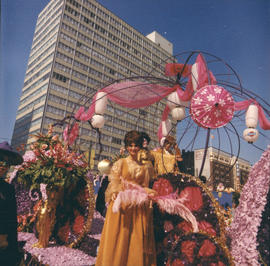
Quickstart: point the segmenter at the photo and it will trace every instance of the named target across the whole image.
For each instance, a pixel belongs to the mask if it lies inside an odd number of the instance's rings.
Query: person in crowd
[[[174,137],[173,137],[169,135],[165,138],[163,145],[155,151],[151,151],[151,153],[154,157],[155,161],[155,171],[158,176],[161,175],[169,173],[173,173],[178,172],[177,162],[183,160],[182,158],[180,149],[178,147]]]
[[[149,164],[143,164],[138,159],[138,153],[143,145],[143,137],[138,131],[129,131],[124,138],[125,147],[129,155],[125,158],[121,158],[114,163],[109,174],[109,184],[106,193],[106,201],[109,203],[102,233],[95,266],[105,266],[109,265],[116,266],[120,265],[131,266],[135,265],[140,266],[146,266],[156,265],[156,255],[154,235],[152,209],[150,204],[134,205],[131,206],[123,203],[121,205],[120,211],[114,213],[112,207],[118,193],[124,190],[124,182],[132,183],[144,189],[149,195],[155,195],[154,191],[148,188],[151,177],[152,166]]]
[[[9,169],[11,165],[17,165],[22,163],[23,159],[21,155],[12,149],[8,142],[2,142],[0,145],[0,265],[18,265],[20,260],[20,255],[18,250],[17,231],[17,211],[15,193],[15,189],[12,185],[5,181],[5,176]]]

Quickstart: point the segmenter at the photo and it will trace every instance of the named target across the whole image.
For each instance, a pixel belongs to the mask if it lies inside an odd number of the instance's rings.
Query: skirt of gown
[[[156,256],[153,223],[153,215],[152,208],[149,208],[149,204],[140,206],[128,207],[122,207],[120,211],[114,214],[112,210],[113,202],[111,202],[108,207],[97,256],[96,266],[135,266],[152,266],[156,265]]]

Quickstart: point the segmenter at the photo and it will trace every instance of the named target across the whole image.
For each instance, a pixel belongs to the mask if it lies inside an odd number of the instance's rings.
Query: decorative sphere
[[[105,159],[101,161],[100,161],[97,166],[99,171],[103,176],[103,174],[107,175],[111,172],[110,171],[112,165],[111,161],[107,160],[109,159]]]

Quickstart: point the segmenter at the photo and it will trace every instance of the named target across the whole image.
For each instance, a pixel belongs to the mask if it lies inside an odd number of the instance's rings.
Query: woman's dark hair
[[[143,132],[141,132],[141,134],[144,140],[145,138],[147,142],[149,144],[151,140],[151,139],[147,133]]]
[[[133,143],[134,143],[141,148],[142,148],[144,138],[143,137],[138,131],[133,130],[128,132],[127,132],[124,138],[124,143],[126,148],[127,147]]]

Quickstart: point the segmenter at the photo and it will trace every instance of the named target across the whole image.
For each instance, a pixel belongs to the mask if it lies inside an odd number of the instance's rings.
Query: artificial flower
[[[200,249],[198,254],[200,254],[198,255],[202,257],[205,256],[212,256],[216,253],[216,249],[215,245],[209,240],[208,239],[204,240],[202,245]]]
[[[173,192],[173,188],[171,184],[167,179],[163,178],[159,178],[158,180],[154,182],[153,189],[157,191],[159,196],[165,196],[171,194]]]
[[[198,211],[203,205],[203,201],[201,191],[202,190],[198,187],[194,187],[188,186],[190,187],[187,187],[180,192],[179,198],[182,199],[183,199],[183,204],[191,211]]]
[[[185,254],[187,257],[190,263],[194,262],[193,261],[194,248],[196,247],[196,242],[188,240],[181,242],[181,252]]]

